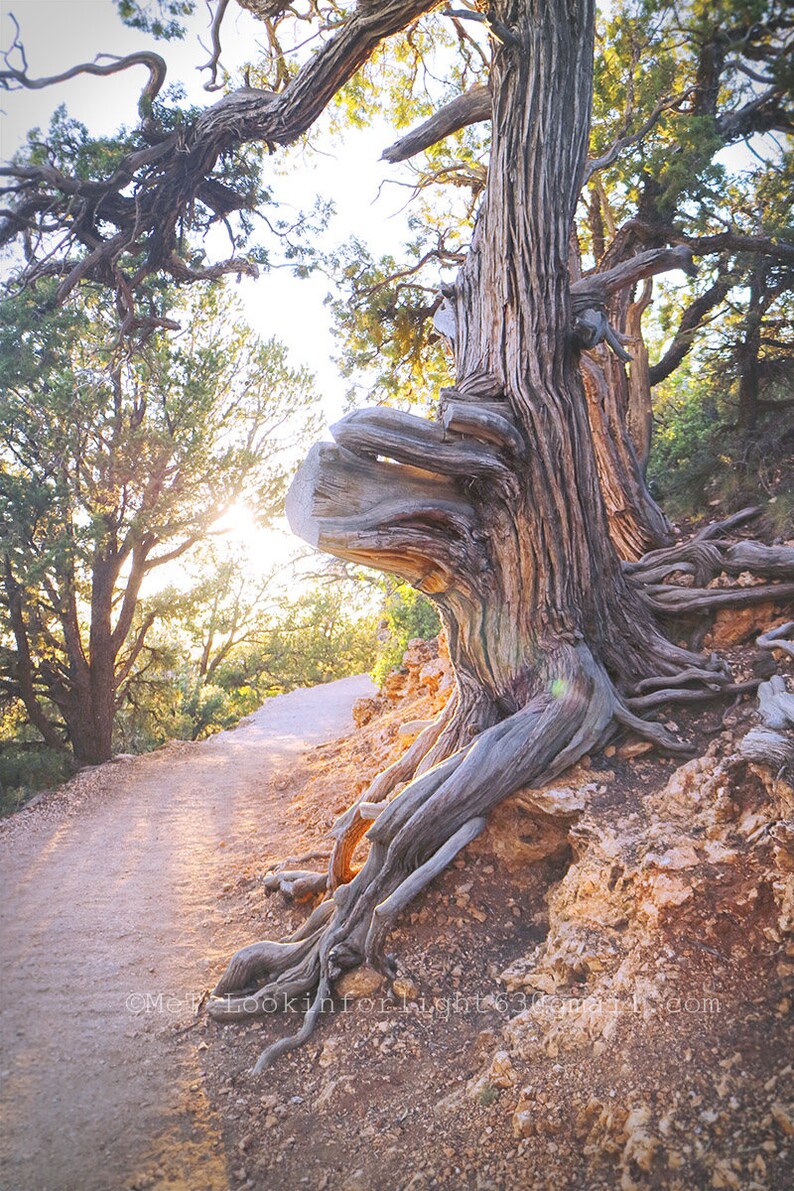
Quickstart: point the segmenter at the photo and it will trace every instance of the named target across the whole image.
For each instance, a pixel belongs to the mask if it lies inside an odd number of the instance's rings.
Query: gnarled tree
[[[333,428],[336,444],[316,446],[293,483],[287,509],[294,529],[313,544],[341,557],[398,573],[432,597],[442,610],[457,678],[457,692],[444,718],[416,742],[408,759],[382,778],[339,823],[327,897],[298,935],[284,945],[258,944],[236,956],[217,988],[212,1013],[223,1019],[255,1011],[276,995],[318,990],[300,1034],[265,1051],[259,1067],[308,1034],[339,973],[362,962],[389,968],[381,950],[390,924],[409,900],[483,828],[489,809],[520,786],[541,784],[608,739],[618,724],[629,724],[670,749],[681,747],[660,725],[640,722],[632,706],[633,693],[673,686],[686,697],[731,686],[726,669],[671,645],[655,625],[652,602],[622,566],[610,538],[579,363],[581,348],[604,336],[605,299],[661,265],[681,262],[664,254],[644,254],[594,284],[571,283],[568,249],[587,151],[593,56],[593,10],[589,0],[513,0],[498,7],[500,44],[493,65],[494,128],[488,179],[469,255],[447,297],[443,325],[455,348],[456,385],[442,393],[438,423],[384,408],[353,413]],[[359,873],[350,868],[352,849],[366,830],[371,850]],[[765,563],[790,576],[792,551],[774,560],[762,549]],[[413,780],[392,800],[387,796],[413,769]],[[794,595],[790,582],[775,594]]]
[[[391,972],[383,948],[390,925],[408,902],[484,827],[490,808],[519,788],[541,786],[626,725],[673,752],[687,747],[658,723],[639,716],[665,702],[707,698],[738,689],[724,663],[671,644],[656,619],[727,603],[794,598],[794,551],[730,545],[719,526],[682,547],[658,551],[626,566],[610,537],[596,438],[581,373],[582,352],[613,340],[608,311],[641,278],[688,261],[688,254],[659,245],[628,254],[594,277],[582,279],[570,243],[587,161],[594,60],[594,0],[499,0],[476,17],[490,29],[493,47],[488,93],[492,120],[491,160],[469,252],[436,317],[454,352],[456,384],[442,392],[436,422],[386,408],[355,412],[334,426],[335,443],[316,446],[293,482],[287,510],[295,530],[322,550],[402,576],[435,600],[444,619],[458,683],[445,712],[335,825],[336,844],[328,873],[283,873],[283,881],[321,898],[305,925],[287,941],[255,943],[235,955],[215,989],[210,1014],[223,1021],[267,1012],[275,998],[313,997],[300,1033],[265,1050],[256,1070],[308,1036],[339,974],[364,962]],[[386,39],[437,6],[430,0],[362,2],[337,13],[339,23],[317,53],[276,94],[248,88],[230,93],[200,117],[180,141],[145,150],[135,217],[122,206],[104,209],[119,231],[83,256],[63,285],[87,276],[118,285],[126,254],[142,271],[177,270],[175,212],[211,198],[205,184],[221,155],[248,141],[290,142],[308,128],[334,94]],[[739,566],[770,579],[758,586],[712,589],[705,585],[714,573]],[[677,589],[663,582],[674,571],[693,573],[698,587]],[[370,847],[364,866],[355,873],[351,853],[366,831]],[[73,199],[85,226],[101,197]],[[615,435],[615,423],[604,417],[603,435]],[[542,808],[554,813],[553,796],[545,793]],[[281,6],[262,3],[264,16]]]

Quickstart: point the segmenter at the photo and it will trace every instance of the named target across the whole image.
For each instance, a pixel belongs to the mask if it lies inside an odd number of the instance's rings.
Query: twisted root
[[[584,645],[561,647],[549,661],[535,694],[526,706],[422,773],[385,806],[369,830],[370,852],[361,870],[318,907],[302,929],[284,943],[263,942],[236,953],[215,989],[208,1013],[219,1021],[263,1015],[274,1005],[308,993],[312,998],[300,1031],[266,1048],[253,1069],[258,1072],[309,1037],[339,974],[364,962],[384,971],[389,966],[383,958],[384,940],[397,915],[484,827],[488,811],[520,787],[547,783],[608,737],[619,703],[609,678]],[[544,809],[548,812],[548,791],[544,797]]]

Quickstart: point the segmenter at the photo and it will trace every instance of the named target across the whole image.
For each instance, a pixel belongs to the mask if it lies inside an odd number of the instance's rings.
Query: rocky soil
[[[756,720],[754,699],[747,698],[697,713],[677,714],[671,725],[698,744],[701,756],[685,765],[658,757],[644,742],[623,738],[580,765],[550,797],[571,807],[567,824],[545,817],[519,793],[496,812],[487,831],[415,905],[391,940],[400,973],[391,986],[366,970],[344,979],[338,1000],[309,1045],[252,1084],[246,1072],[267,1037],[296,1028],[299,1020],[206,1028],[205,1083],[237,1156],[230,1175],[237,1186],[373,1191],[380,1188],[666,1189],[735,1188],[745,1191],[791,1191],[794,1160],[794,1032],[791,1013],[794,954],[794,791],[785,779],[740,758],[737,746]],[[446,668],[433,646],[414,644],[383,696],[357,705],[358,733],[305,757],[306,772],[295,775],[291,812],[316,840],[353,793],[407,744],[444,699]],[[752,654],[741,645],[758,627],[745,615],[720,617],[713,632],[732,646],[735,669],[750,671]],[[267,937],[298,926],[306,907],[270,904]],[[252,871],[242,875],[229,898],[230,913],[244,914],[260,878]]]

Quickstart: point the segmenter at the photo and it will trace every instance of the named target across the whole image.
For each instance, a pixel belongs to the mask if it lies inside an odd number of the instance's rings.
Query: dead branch
[[[478,85],[457,97],[420,125],[383,151],[381,159],[394,164],[406,160],[469,125],[491,119],[492,103],[489,87]]]
[[[9,55],[12,51],[2,54],[7,68],[0,72],[0,87],[5,90],[25,89],[38,90],[67,81],[82,74],[87,74],[104,77],[142,65],[149,71],[149,78],[140,96],[138,107],[144,121],[149,118],[152,104],[164,84],[167,73],[166,61],[159,55],[150,51],[140,51],[121,57],[102,53],[97,57],[111,59],[106,65],[100,65],[98,61],[78,64],[59,74],[32,80],[27,73],[27,69],[19,70],[10,66]],[[21,48],[17,42],[12,50]]]

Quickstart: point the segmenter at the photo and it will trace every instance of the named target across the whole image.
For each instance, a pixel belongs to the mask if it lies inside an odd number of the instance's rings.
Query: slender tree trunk
[[[761,342],[761,324],[765,308],[763,297],[760,270],[756,267],[751,275],[750,296],[744,337],[737,350],[736,357],[739,370],[738,401],[738,411],[737,422],[739,429],[746,433],[754,430],[758,421],[760,380],[759,357]]]
[[[115,713],[116,683],[115,669],[116,653],[112,624],[112,599],[119,568],[119,558],[113,553],[106,554],[99,552],[93,561],[92,571],[91,618],[87,658],[83,658],[79,636],[69,644],[70,661],[74,680],[67,697],[61,701],[60,707],[76,759],[84,764],[98,764],[111,759]]]

